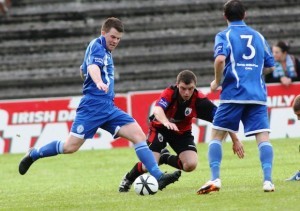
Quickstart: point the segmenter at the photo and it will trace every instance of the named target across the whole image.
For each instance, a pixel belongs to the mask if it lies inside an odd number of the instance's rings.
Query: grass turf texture
[[[137,160],[133,148],[125,148],[109,150],[80,151],[72,155],[62,155],[37,161],[24,176],[18,174],[18,164],[24,154],[8,154],[0,155],[0,210],[91,210],[226,210],[299,210],[300,188],[300,182],[286,182],[285,179],[289,177],[300,168],[299,139],[282,139],[272,141],[274,148],[274,162],[273,179],[276,189],[274,193],[264,193],[262,189],[262,171],[260,166],[256,144],[252,141],[243,141],[246,153],[246,157],[240,161],[232,152],[230,143],[223,144],[223,159],[221,172],[222,186],[220,192],[204,195],[196,195],[196,190],[206,182],[210,176],[207,159],[207,144],[198,144],[199,163],[197,169],[193,172],[182,174],[180,181],[172,185],[152,196],[137,196],[132,188],[129,193],[118,193],[118,185],[123,175],[129,170]],[[173,168],[164,165],[160,168],[165,171],[173,171]]]

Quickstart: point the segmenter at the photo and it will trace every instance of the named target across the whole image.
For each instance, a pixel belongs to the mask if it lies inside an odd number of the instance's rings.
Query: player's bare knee
[[[138,134],[134,134],[131,141],[134,143],[138,143],[146,141],[146,135],[143,133],[136,133]]]
[[[186,172],[190,172],[196,169],[197,165],[197,162],[186,162],[188,163],[183,163],[183,170]]]
[[[142,129],[140,127],[137,123],[133,123],[131,124],[127,124],[129,125],[122,126],[118,132],[118,136],[125,138],[129,140],[134,144],[142,142],[146,140],[146,136]]]

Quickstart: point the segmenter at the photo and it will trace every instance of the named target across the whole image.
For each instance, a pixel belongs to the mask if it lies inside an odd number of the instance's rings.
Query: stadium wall
[[[0,101],[0,154],[9,153],[24,153],[31,147],[39,147],[53,140],[65,140],[69,133],[69,131],[75,116],[76,109],[82,96],[70,96],[70,97],[34,99],[11,100]],[[271,135],[271,139],[293,137],[300,137],[300,122],[296,120],[296,116],[293,113],[291,106],[296,95],[299,94],[300,87],[300,83],[294,83],[289,87],[285,87],[280,84],[268,84],[268,101],[270,125],[272,130]],[[145,133],[147,133],[148,117],[151,112],[156,99],[160,96],[160,91],[145,91],[143,92],[130,92],[126,94],[117,94],[115,100],[117,106],[131,114],[139,122]],[[86,141],[80,150],[103,149],[108,149],[118,147],[130,147],[130,143],[123,139],[113,139],[109,133],[103,130],[99,129],[93,138]],[[195,120],[193,124],[193,134],[197,143],[208,142],[210,138],[211,124],[204,121]],[[208,86],[200,89],[215,103],[218,105],[219,93],[210,93]],[[245,137],[241,126],[238,135],[241,140],[253,140],[253,137]]]
[[[193,71],[198,78],[197,85],[201,87],[208,86],[213,79],[213,56],[214,38],[217,32],[228,28],[222,14],[222,8],[225,0],[101,0],[12,0],[12,6],[6,16],[0,16],[0,99],[24,99],[42,97],[60,97],[81,95],[82,81],[78,73],[87,45],[94,38],[99,36],[99,27],[106,18],[112,16],[119,17],[125,24],[125,33],[117,49],[113,53],[115,65],[116,80],[115,89],[117,93],[126,93],[130,91],[163,89],[166,84],[171,84],[181,70],[188,69]],[[265,0],[243,0],[247,10],[246,23],[263,34],[271,46],[279,40],[283,40],[290,43],[290,53],[300,57],[300,7],[299,0]]]

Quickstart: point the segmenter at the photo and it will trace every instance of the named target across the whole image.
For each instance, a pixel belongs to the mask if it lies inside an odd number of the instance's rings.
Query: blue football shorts
[[[76,116],[71,128],[71,134],[79,138],[86,139],[92,138],[96,133],[98,128],[103,129],[111,133],[114,138],[117,138],[117,133],[121,127],[127,124],[135,122],[135,120],[128,114],[114,105],[114,103],[112,100],[106,99],[100,96],[84,95],[80,102],[80,103],[76,111]]]
[[[213,129],[223,130],[231,132],[238,132],[239,128],[240,121],[243,123],[245,136],[250,136],[265,131],[270,132],[268,114],[267,106],[258,104],[246,104],[228,103],[224,103],[219,105],[215,114],[213,122]]]

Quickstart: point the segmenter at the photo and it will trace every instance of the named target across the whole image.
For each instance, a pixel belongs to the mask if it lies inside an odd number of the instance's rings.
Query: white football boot
[[[216,179],[215,180],[206,182],[200,189],[198,189],[197,193],[198,195],[203,194],[207,194],[211,192],[219,191],[221,187],[221,180],[218,178]]]

